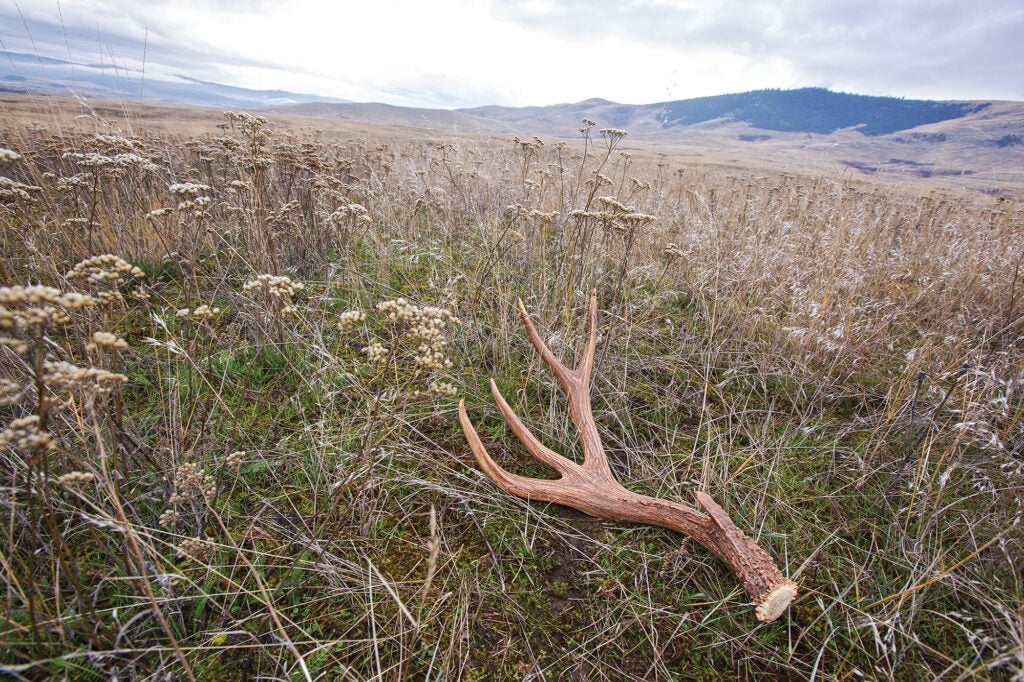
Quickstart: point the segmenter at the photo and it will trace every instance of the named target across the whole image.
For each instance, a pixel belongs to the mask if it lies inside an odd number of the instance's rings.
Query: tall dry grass
[[[12,117],[0,128],[0,173],[2,437],[2,670],[17,679],[490,679],[923,678],[1018,677],[1024,667],[1020,566],[1022,451],[1021,206],[1017,202],[828,177],[685,164],[627,147],[627,133],[588,122],[568,142],[290,130],[250,114],[230,113],[204,133],[175,133],[123,118],[70,108],[35,126]],[[578,351],[586,293],[597,286],[602,313],[593,403],[614,470],[630,488],[687,501],[697,489],[710,491],[801,585],[801,596],[783,622],[757,625],[733,578],[705,552],[662,530],[614,526],[503,496],[473,467],[454,417],[455,392],[464,397],[494,452],[513,467],[519,458],[483,387],[493,375],[518,413],[550,444],[571,453],[576,439],[561,398],[518,329],[512,303],[522,297],[555,353],[570,359]]]

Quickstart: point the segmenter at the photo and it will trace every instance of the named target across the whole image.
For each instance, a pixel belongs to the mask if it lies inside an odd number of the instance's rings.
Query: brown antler
[[[596,346],[597,290],[590,297],[586,344],[583,356],[576,369],[570,370],[559,361],[541,339],[520,300],[519,310],[532,344],[566,391],[571,417],[579,430],[584,459],[582,465],[572,462],[544,446],[526,427],[503,398],[492,378],[491,392],[506,421],[531,455],[560,472],[561,478],[554,480],[535,479],[512,474],[497,465],[487,453],[466,412],[463,400],[459,405],[459,418],[466,438],[482,470],[505,491],[523,498],[563,504],[599,518],[640,523],[667,528],[691,537],[718,557],[735,573],[756,607],[756,617],[763,622],[773,621],[783,613],[796,595],[798,585],[785,577],[768,554],[734,525],[729,516],[709,495],[699,491],[695,496],[706,514],[683,504],[630,492],[618,482],[611,471],[600,440],[590,401],[590,378]]]

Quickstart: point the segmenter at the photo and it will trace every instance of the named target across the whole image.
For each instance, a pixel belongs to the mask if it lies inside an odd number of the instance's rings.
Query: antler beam
[[[775,620],[784,612],[796,595],[797,585],[783,575],[771,557],[753,540],[736,527],[726,512],[707,493],[697,492],[695,497],[705,513],[678,502],[633,493],[622,486],[612,473],[600,439],[590,402],[590,379],[596,347],[597,303],[595,289],[590,296],[585,349],[578,366],[571,370],[560,362],[542,340],[520,300],[517,306],[532,344],[563,387],[568,399],[571,418],[578,428],[584,457],[582,464],[578,464],[545,447],[527,428],[504,399],[492,378],[491,393],[507,423],[532,456],[556,470],[562,477],[554,480],[534,479],[510,473],[495,463],[489,455],[467,415],[463,400],[459,405],[459,419],[465,436],[481,468],[503,490],[519,497],[566,505],[598,518],[651,525],[670,529],[690,537],[721,559],[736,575],[753,602],[758,620],[768,622]]]

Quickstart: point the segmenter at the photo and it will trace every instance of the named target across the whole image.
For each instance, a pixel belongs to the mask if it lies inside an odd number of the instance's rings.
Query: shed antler
[[[771,557],[752,540],[736,527],[726,512],[707,493],[697,492],[696,497],[706,514],[683,504],[631,492],[622,486],[613,475],[602,446],[590,402],[590,380],[596,346],[597,303],[595,289],[590,298],[585,351],[577,368],[571,371],[557,359],[540,337],[520,300],[519,311],[532,344],[566,391],[571,417],[579,431],[584,458],[583,464],[576,464],[544,446],[527,428],[506,402],[492,379],[491,392],[506,421],[532,456],[555,469],[562,476],[555,480],[534,479],[513,474],[498,466],[487,453],[466,412],[463,400],[459,405],[459,419],[466,438],[481,468],[502,489],[519,497],[562,504],[599,518],[640,523],[667,528],[691,537],[718,557],[735,573],[756,607],[756,617],[763,622],[773,621],[783,613],[796,595],[797,585],[783,575]]]

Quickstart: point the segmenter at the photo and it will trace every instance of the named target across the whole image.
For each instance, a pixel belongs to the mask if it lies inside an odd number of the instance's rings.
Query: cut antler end
[[[797,584],[788,579],[784,579],[781,583],[777,584],[756,606],[755,613],[757,619],[762,622],[772,622],[784,613],[796,596],[798,589]]]

